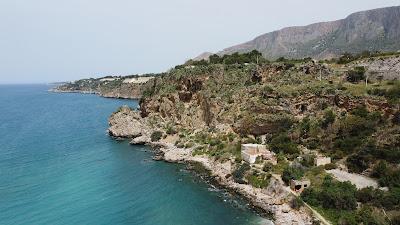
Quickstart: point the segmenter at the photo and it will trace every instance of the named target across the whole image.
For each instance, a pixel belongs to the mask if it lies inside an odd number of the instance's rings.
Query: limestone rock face
[[[399,38],[400,34],[399,24],[400,6],[365,11],[352,14],[344,19],[335,21],[318,23],[300,27],[290,27],[261,35],[248,42],[233,46],[225,49],[217,53],[219,55],[249,52],[253,50],[259,50],[266,58],[275,59],[280,57],[293,58],[313,57],[318,59],[329,58],[340,55],[344,52],[357,53],[367,49],[371,51],[397,51],[400,46]],[[210,54],[197,57],[197,59],[203,59]]]
[[[113,113],[109,119],[109,127],[108,132],[111,136],[115,137],[124,138],[135,138],[143,135],[147,129],[147,126],[143,122],[139,112],[132,109],[127,106],[122,106],[117,112]]]
[[[151,142],[151,138],[147,135],[141,135],[143,136],[139,136],[132,139],[130,143],[132,145],[143,145]]]

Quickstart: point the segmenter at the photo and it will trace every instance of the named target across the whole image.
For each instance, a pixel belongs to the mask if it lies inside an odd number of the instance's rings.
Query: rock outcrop
[[[142,137],[141,141],[137,140],[138,144],[140,142],[145,143],[148,139],[144,138],[149,136],[148,131],[149,130],[147,126],[142,119],[139,112],[132,109],[127,106],[121,106],[117,112],[113,113],[109,119],[109,127],[108,132],[112,137],[125,138],[135,138]]]

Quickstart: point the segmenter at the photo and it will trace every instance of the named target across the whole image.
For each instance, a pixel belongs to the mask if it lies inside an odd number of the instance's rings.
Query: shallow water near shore
[[[108,116],[120,106],[126,104],[135,108],[138,102],[131,100],[106,99],[93,95],[48,93],[49,85],[0,85],[0,224],[42,224],[86,224],[90,225],[109,224],[139,224],[143,225],[164,224],[179,225],[196,224],[258,224],[266,222],[245,206],[241,200],[203,182],[184,169],[185,166],[150,160],[152,155],[147,147],[131,146],[126,142],[117,142],[106,135]]]

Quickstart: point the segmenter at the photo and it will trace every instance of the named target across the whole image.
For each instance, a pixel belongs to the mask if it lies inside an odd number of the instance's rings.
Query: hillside
[[[331,62],[315,62],[310,59],[269,62],[253,53],[228,56],[229,60],[216,60],[198,65],[181,65],[147,82],[144,86],[143,96],[140,101],[140,112],[123,106],[109,118],[109,132],[111,136],[131,139],[131,144],[145,144],[158,145],[160,149],[155,158],[176,162],[198,162],[205,166],[219,183],[245,196],[252,204],[274,215],[276,224],[310,224],[315,218],[306,210],[308,206],[302,207],[303,201],[319,212],[334,224],[398,224],[400,208],[400,170],[398,166],[400,157],[400,117],[399,106],[400,92],[399,73],[394,77],[385,75],[393,70],[399,59],[398,54],[350,57],[345,64],[341,58]],[[241,154],[241,144],[262,144],[276,154],[276,164],[259,157],[254,164],[248,165]],[[288,187],[290,180],[309,180],[312,186],[299,195],[292,195]],[[322,156],[330,157],[333,162],[323,166],[314,165],[315,159]],[[383,78],[367,79],[368,73],[378,69]],[[374,187],[367,187],[371,182]],[[229,64],[238,60],[242,62]]]
[[[225,49],[217,53],[219,55],[249,52],[253,50],[257,50],[263,54],[267,59],[276,59],[280,57],[293,58],[297,58],[312,57],[318,59],[322,59],[336,57],[346,52],[355,53],[359,53],[366,50],[371,51],[396,51],[400,50],[400,6],[395,7],[383,8],[354,13],[344,19],[336,21],[318,23],[300,27],[290,27],[269,33],[264,34],[251,41],[231,47]],[[198,60],[208,58],[209,54],[205,54],[195,58]]]

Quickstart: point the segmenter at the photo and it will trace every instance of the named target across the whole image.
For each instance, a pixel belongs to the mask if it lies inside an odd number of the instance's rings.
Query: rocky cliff
[[[369,175],[377,163],[384,161],[393,171],[386,175],[397,174],[396,166],[400,161],[399,135],[400,125],[399,115],[400,83],[393,78],[372,81],[365,85],[365,71],[358,66],[363,65],[372,71],[378,65],[381,70],[396,70],[397,56],[364,58],[347,64],[319,63],[308,59],[293,61],[233,64],[212,64],[178,67],[161,76],[156,77],[143,85],[144,94],[140,101],[140,111],[134,111],[126,107],[120,109],[109,118],[109,132],[111,136],[129,138],[132,144],[144,144],[157,145],[160,149],[155,158],[175,162],[198,161],[210,170],[219,183],[245,196],[256,206],[274,214],[276,224],[311,224],[314,216],[321,218],[317,212],[310,213],[306,207],[297,207],[293,196],[287,186],[282,183],[282,179],[295,179],[288,173],[289,168],[306,171],[302,177],[312,180],[313,191],[328,187],[321,181],[329,178],[323,167],[315,167],[311,157],[321,154],[331,157],[334,163],[330,167],[338,166],[353,172]],[[260,159],[253,165],[249,166],[241,160],[241,143],[257,143],[267,145],[269,149],[279,155],[276,166]],[[335,222],[344,220],[340,204],[333,209],[338,216],[329,218]],[[359,218],[363,211],[355,208],[351,212]],[[341,200],[357,205],[354,198]],[[312,206],[325,208],[314,201],[309,201]],[[334,195],[328,199],[342,198]],[[386,196],[393,192],[390,188]],[[375,218],[385,218],[383,214]],[[380,211],[382,206],[376,206]]]
[[[255,50],[262,52],[265,57],[269,59],[275,59],[280,57],[295,58],[311,57],[321,59],[334,57],[344,53],[344,52],[357,53],[367,50],[372,51],[396,51],[400,50],[400,12],[400,6],[366,11],[355,13],[342,20],[312,24],[307,26],[299,27],[291,27],[269,33],[264,34],[251,41],[231,47],[225,49],[217,53],[218,55],[231,54],[237,52],[243,53]],[[210,53],[196,58],[198,60],[210,55]]]

